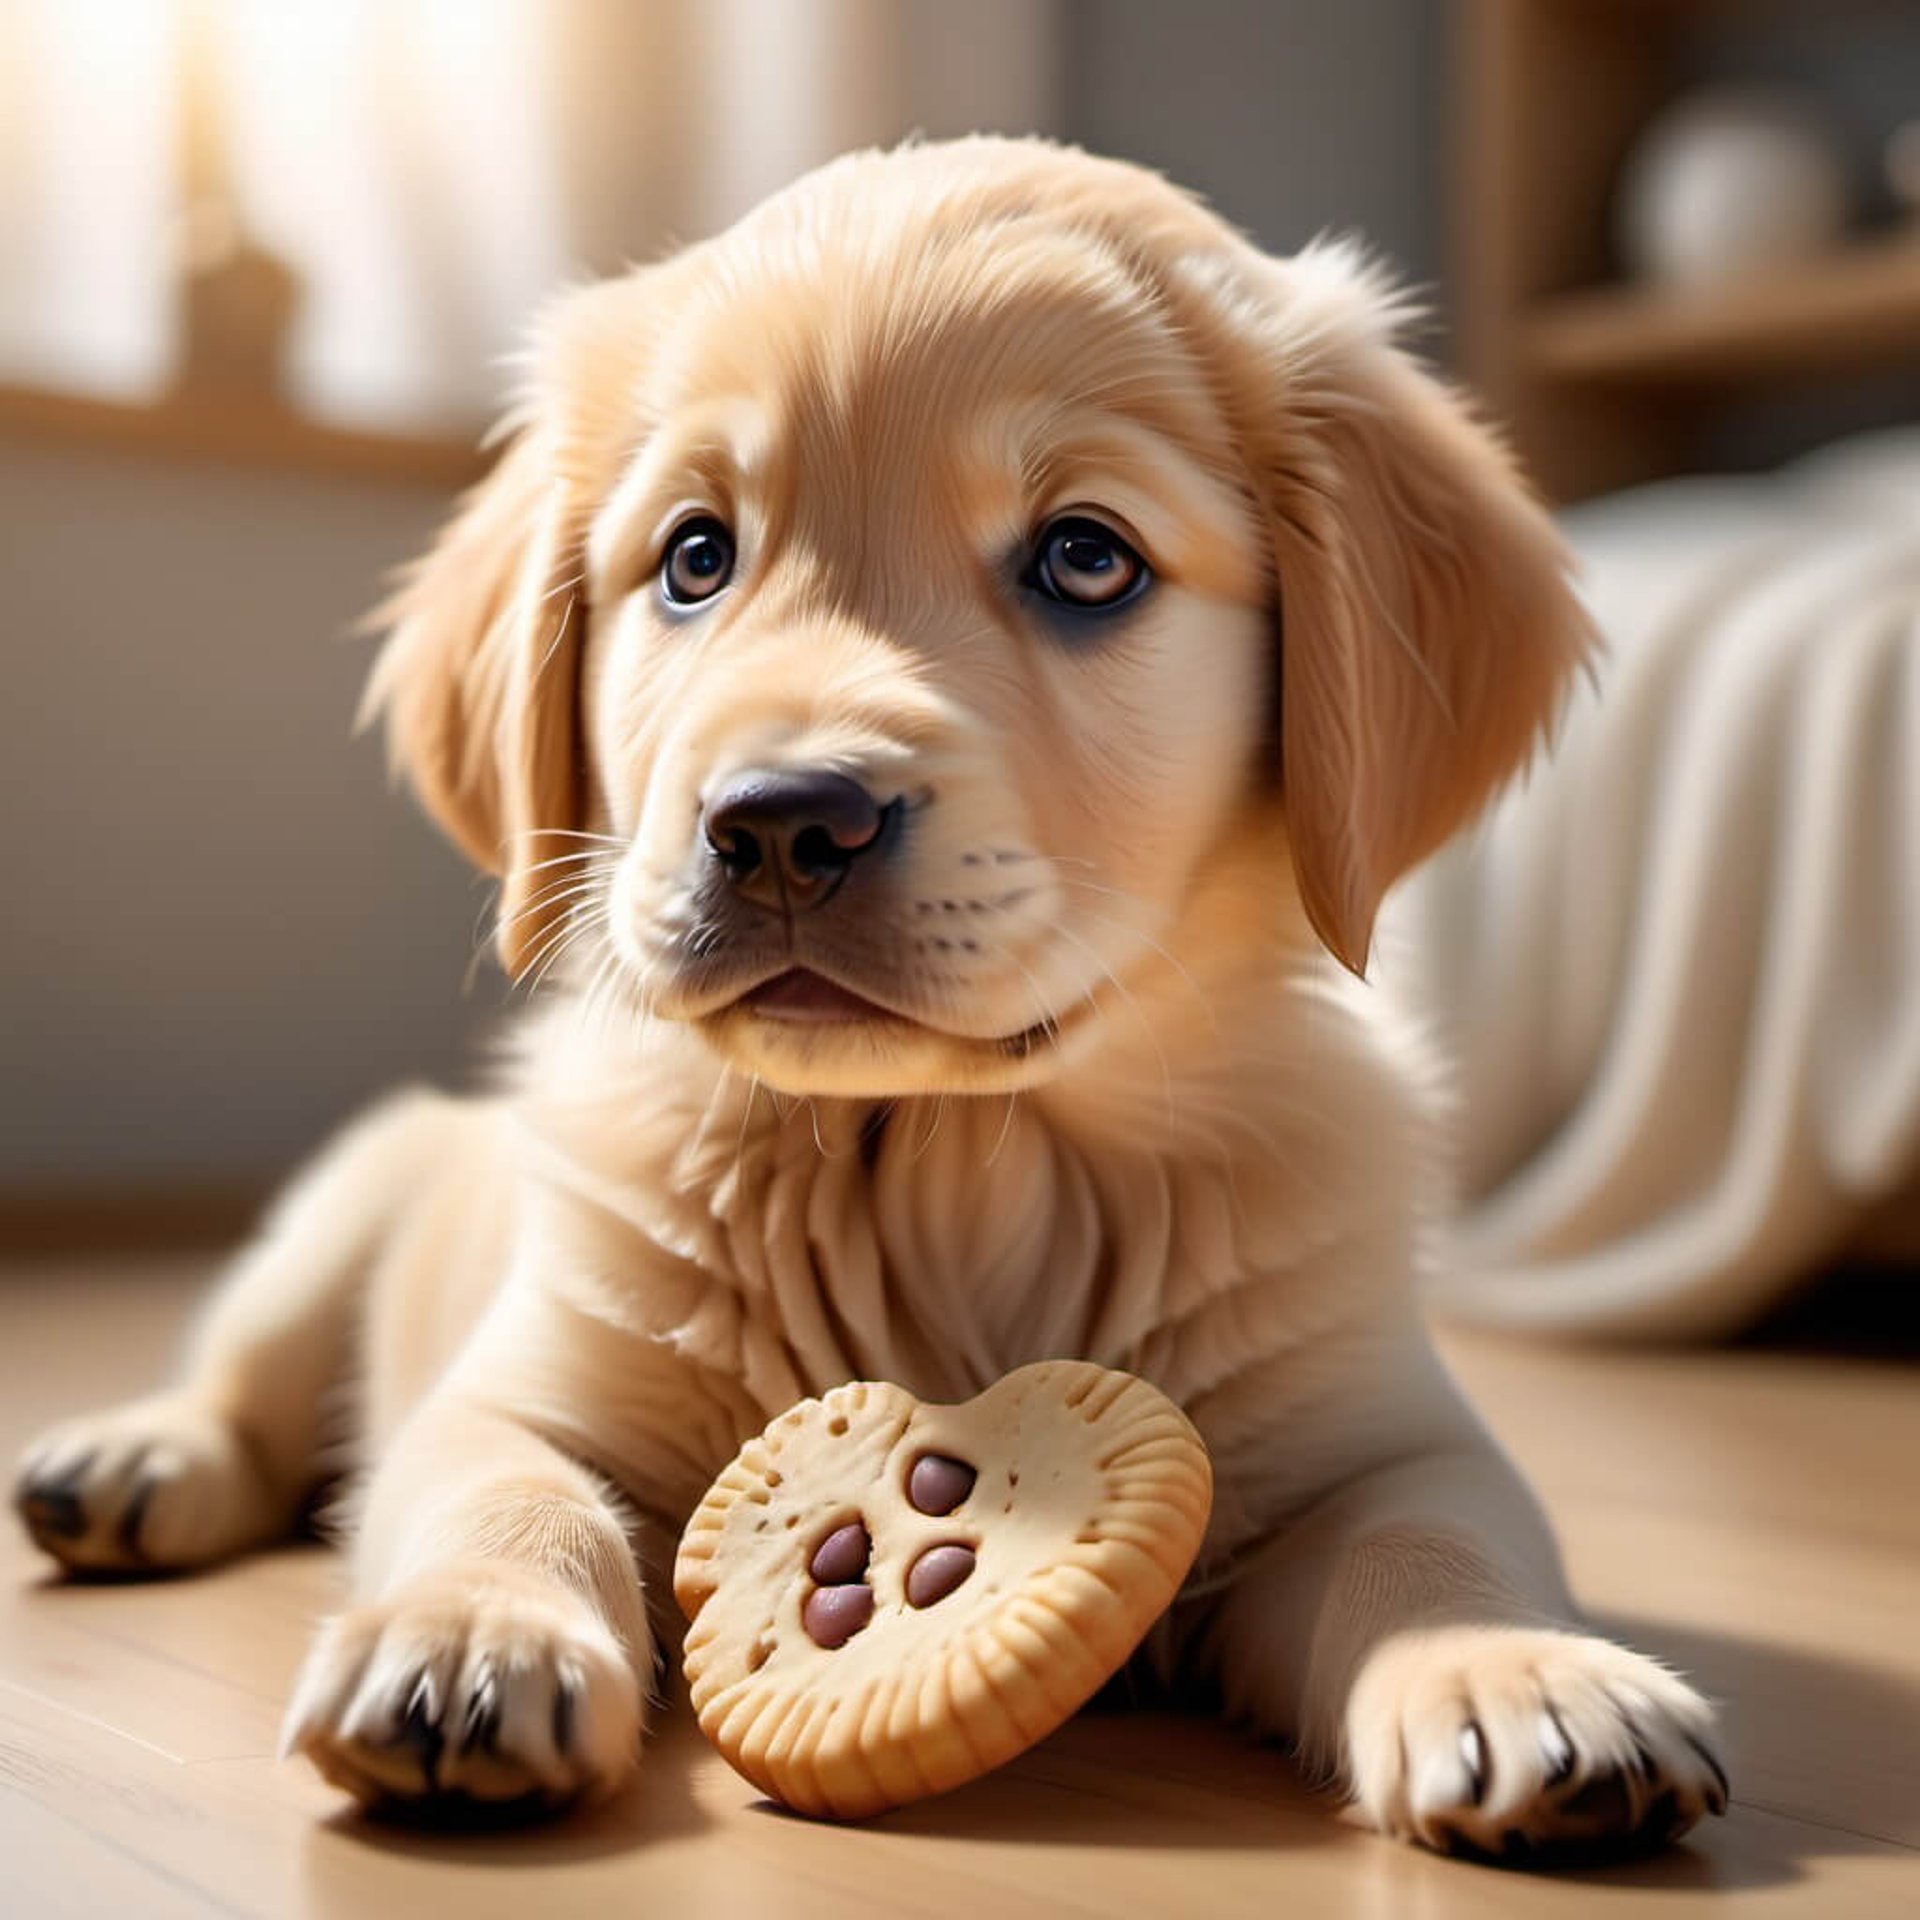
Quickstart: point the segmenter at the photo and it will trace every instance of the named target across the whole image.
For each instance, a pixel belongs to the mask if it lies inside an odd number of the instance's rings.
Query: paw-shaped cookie
[[[716,1482],[687,1526],[676,1565],[675,1593],[690,1622],[684,1663],[701,1728],[738,1772],[796,1811],[853,1819],[954,1787],[1003,1763],[1060,1725],[1125,1661],[1177,1591],[1200,1546],[1211,1504],[1211,1472],[1203,1445],[1182,1412],[1146,1382],[1084,1362],[1045,1362],[1019,1369],[961,1406],[926,1406],[896,1385],[853,1383],[796,1406],[748,1444]]]

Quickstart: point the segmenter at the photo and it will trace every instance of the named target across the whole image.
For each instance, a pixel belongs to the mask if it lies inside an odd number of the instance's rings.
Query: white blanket
[[[1566,521],[1610,655],[1592,688],[1580,688],[1555,753],[1477,829],[1409,880],[1390,903],[1379,958],[1383,985],[1421,1011],[1457,1062],[1464,1206],[1443,1267],[1441,1310],[1514,1327],[1628,1335],[1708,1335],[1745,1323],[1845,1243],[1868,1210],[1920,1176],[1920,432],[1863,437],[1768,479],[1666,482],[1571,511]]]

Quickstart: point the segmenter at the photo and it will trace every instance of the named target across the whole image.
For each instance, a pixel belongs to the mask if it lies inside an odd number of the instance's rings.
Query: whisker
[[[617,989],[620,956],[610,940],[595,965],[579,1005],[580,1024],[591,1034],[599,1033],[611,1011],[611,1003]]]
[[[516,830],[504,838],[502,845],[512,845],[522,841],[542,839],[564,839],[623,849],[629,844],[623,837],[584,830],[551,827],[534,827]]]
[[[990,952],[1007,961],[1021,973],[1027,984],[1032,1003],[1040,1018],[1032,1024],[1051,1029],[1057,1026],[1057,1019],[1040,987],[1038,980],[1010,947],[1003,942],[988,940],[987,947]]]
[[[695,1130],[689,1153],[696,1158],[704,1152],[708,1135],[721,1110],[724,1099],[733,1081],[734,1069],[730,1063],[723,1062],[711,1096]]]
[[[753,1073],[750,1080],[737,1138],[732,1170],[736,1185],[744,1158],[744,1151],[756,1099],[762,1084],[758,1073]]]
[[[1018,1095],[1015,1090],[1009,1089],[1007,1093],[1007,1106],[999,1132],[985,1163],[989,1169],[994,1165],[1010,1134]]]
[[[1175,1123],[1176,1111],[1170,1062],[1159,1036],[1136,998],[1096,950],[1060,923],[1054,923],[1049,930],[1054,936],[1067,939],[1090,959],[1096,968],[1129,1005],[1136,1019],[1154,1046],[1162,1072],[1169,1124]]]
[[[606,857],[603,850],[595,847],[587,847],[566,852],[547,859],[529,863],[523,870],[532,873],[559,866],[600,860]]]
[[[1086,918],[1121,929],[1128,937],[1149,949],[1169,966],[1192,992],[1211,1023],[1217,1030],[1218,1016],[1211,999],[1187,967],[1160,942],[1125,920],[1081,906],[1075,910]],[[1097,892],[1137,905],[1143,904],[1134,896],[1117,889],[1095,886],[1091,883],[1062,876],[1061,885]]]
[[[602,901],[589,911],[572,910],[539,942],[528,962],[530,971],[525,977],[525,990],[529,997],[538,990],[561,957],[589,933],[610,929],[611,924]]]
[[[936,1095],[934,1107],[926,1136],[912,1156],[910,1163],[916,1166],[930,1148],[946,1109],[947,1094],[943,1091]]]
[[[538,889],[502,924],[510,924],[562,898],[575,897],[600,889],[610,876],[610,870],[602,868],[589,873],[570,873],[555,877]]]
[[[528,998],[537,994],[554,968],[567,952],[584,938],[588,930],[585,925],[565,928],[560,937],[548,946],[543,947],[531,966],[531,970],[523,976],[523,990]]]

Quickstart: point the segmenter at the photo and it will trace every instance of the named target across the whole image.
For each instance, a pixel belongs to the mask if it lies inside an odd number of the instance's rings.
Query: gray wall
[[[342,638],[389,568],[419,549],[446,503],[425,491],[163,461],[91,449],[0,444],[0,1186],[245,1179],[283,1166],[368,1093],[402,1074],[459,1072],[465,1035],[491,994],[462,997],[461,982],[486,896],[386,781],[379,743],[349,737],[367,647]]]
[[[1065,0],[1059,61],[1066,132],[1079,143],[1147,163],[1206,195],[1217,209],[1275,251],[1291,251],[1324,229],[1361,231],[1417,284],[1435,283],[1442,270],[1440,129],[1447,8],[1434,0]]]

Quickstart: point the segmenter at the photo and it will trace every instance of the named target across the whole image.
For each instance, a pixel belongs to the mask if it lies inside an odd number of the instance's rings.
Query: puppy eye
[[[730,582],[735,562],[734,540],[725,526],[712,516],[699,516],[683,522],[669,538],[660,567],[661,593],[669,604],[678,607],[695,606],[715,596]]]
[[[1135,549],[1105,525],[1088,517],[1073,515],[1055,520],[1043,530],[1034,552],[1027,583],[1056,603],[1082,609],[1111,610],[1135,598],[1152,577],[1145,561]]]

